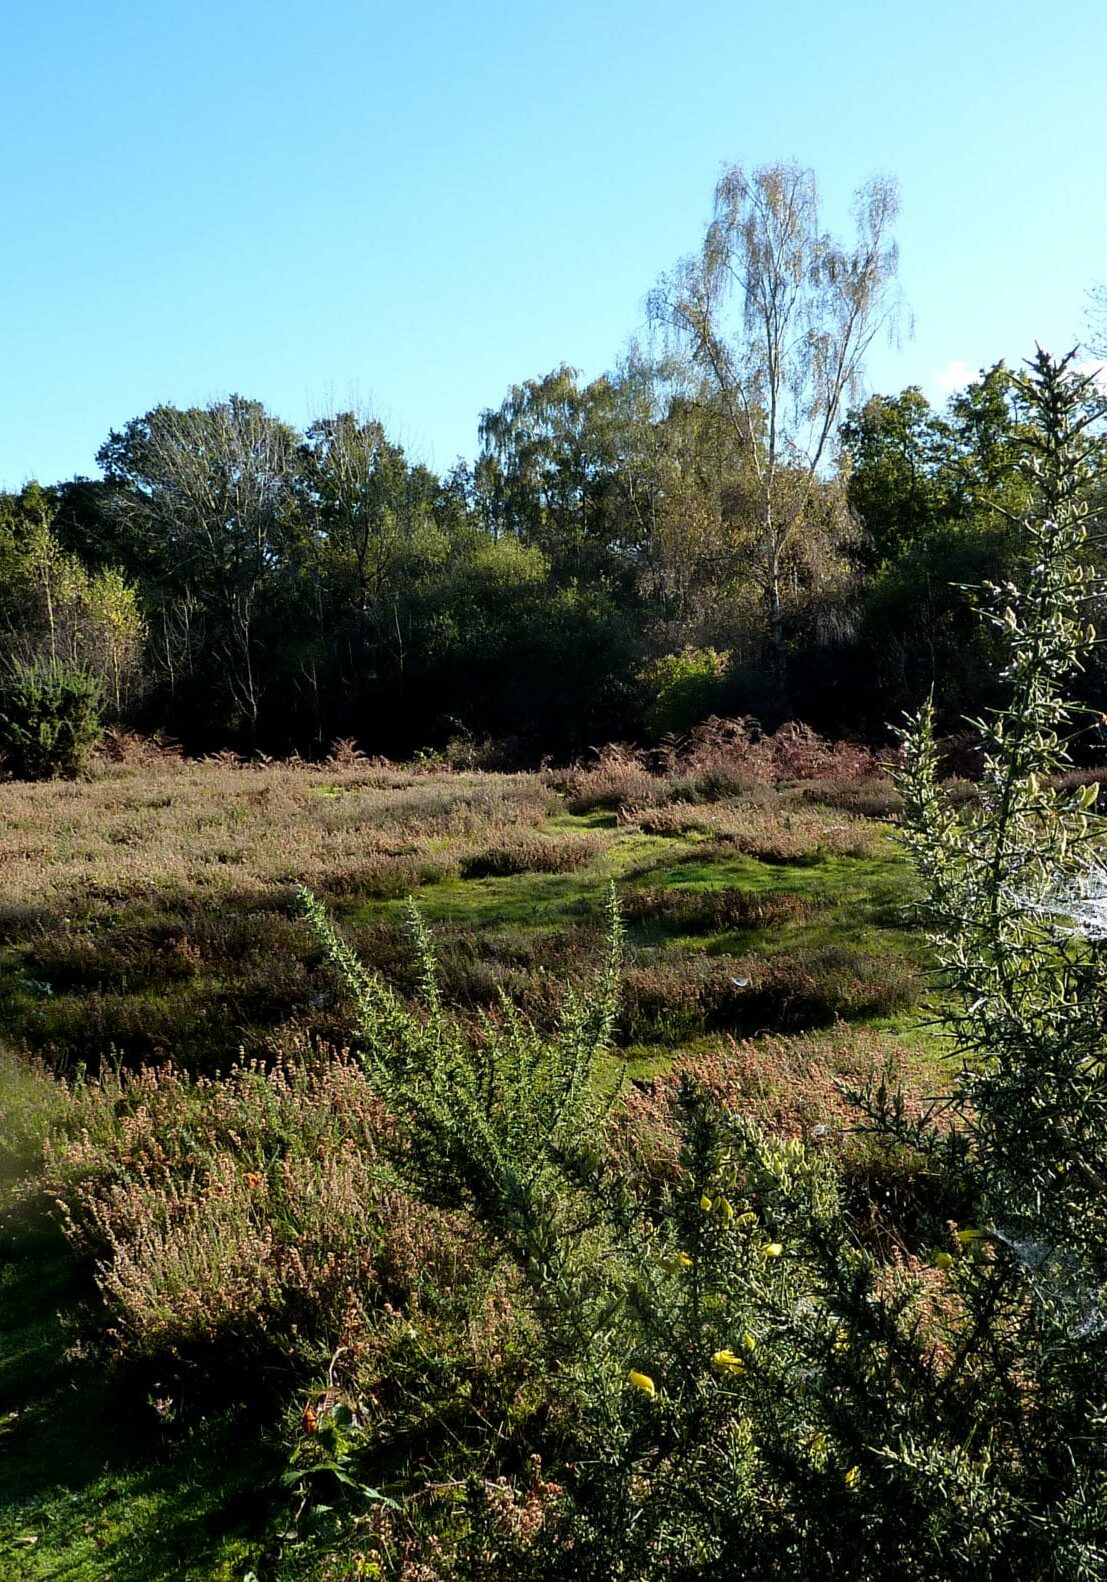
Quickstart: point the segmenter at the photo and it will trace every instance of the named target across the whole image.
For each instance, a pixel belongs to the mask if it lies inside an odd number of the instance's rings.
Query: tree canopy
[[[110,432],[96,457],[103,473],[0,497],[0,661],[29,663],[56,655],[91,667],[114,714],[142,727],[161,726],[192,747],[318,752],[341,736],[386,755],[445,749],[454,737],[516,762],[575,755],[606,739],[649,740],[706,710],[758,714],[768,726],[795,715],[830,733],[879,735],[921,692],[933,689],[941,718],[979,710],[995,695],[989,636],[970,620],[968,586],[1005,578],[1017,554],[1027,425],[1012,370],[999,362],[936,409],[919,388],[866,395],[864,355],[898,320],[895,183],[878,176],[858,189],[848,243],[825,230],[814,172],[783,163],[724,171],[702,242],[661,281],[649,300],[654,337],[590,380],[566,364],[520,381],[479,415],[476,455],[441,476],[413,460],[371,412],[324,412],[300,430],[241,394],[186,409],[163,403]]]

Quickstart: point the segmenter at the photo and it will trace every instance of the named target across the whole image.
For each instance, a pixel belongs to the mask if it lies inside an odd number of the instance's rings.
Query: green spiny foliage
[[[0,706],[0,743],[7,766],[18,778],[41,779],[79,775],[102,732],[102,691],[98,681],[84,666],[61,659],[27,664],[15,660],[4,683]]]
[[[1107,1096],[1102,1008],[1107,972],[1097,898],[1103,887],[1104,822],[1094,813],[1098,787],[1055,790],[1048,777],[1069,763],[1068,745],[1078,720],[1062,689],[1096,639],[1087,608],[1101,593],[1083,561],[1088,535],[1086,444],[1081,382],[1041,353],[1023,390],[1040,419],[1026,464],[1035,502],[1022,519],[1027,561],[1024,584],[991,588],[987,618],[1005,634],[1009,658],[1002,677],[1011,691],[1008,706],[976,724],[982,738],[983,776],[979,806],[959,813],[944,799],[937,777],[931,710],[925,708],[907,733],[908,770],[903,779],[909,844],[927,887],[929,918],[943,975],[955,998],[945,1020],[962,1065],[950,1103],[963,1122],[971,1117],[978,1186],[998,1237],[1086,1262],[1097,1281],[1107,1275]]]
[[[497,1016],[481,1015],[475,1032],[449,1013],[442,999],[432,942],[416,906],[410,908],[411,931],[420,963],[421,1016],[415,1015],[380,978],[364,969],[309,891],[300,890],[301,907],[353,999],[355,1046],[375,1086],[402,1128],[401,1155],[411,1188],[444,1205],[468,1204],[504,1244],[523,1271],[554,1345],[573,1355],[589,1337],[582,1317],[600,1285],[588,1236],[573,1235],[574,1211],[582,1183],[599,1168],[605,1105],[598,1097],[597,1063],[612,1041],[621,967],[622,932],[613,896],[610,901],[607,955],[591,993],[566,992],[559,1023],[552,1036],[543,1037],[503,995]]]

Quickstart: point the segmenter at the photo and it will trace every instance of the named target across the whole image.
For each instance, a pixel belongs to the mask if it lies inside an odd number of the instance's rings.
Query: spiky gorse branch
[[[1103,1010],[1107,960],[1095,944],[1103,935],[1101,884],[1105,847],[1104,822],[1094,812],[1098,788],[1057,789],[1051,778],[1066,766],[1079,715],[1063,691],[1097,638],[1088,613],[1101,590],[1087,562],[1090,425],[1097,415],[1087,382],[1074,376],[1071,356],[1058,363],[1040,351],[1020,389],[1033,417],[1025,465],[1035,502],[1022,520],[1027,569],[1021,583],[989,587],[985,616],[1000,630],[1007,647],[1007,704],[980,722],[982,773],[978,806],[966,812],[953,808],[939,784],[932,709],[925,707],[906,734],[907,767],[902,780],[907,838],[926,890],[929,921],[949,999],[939,1014],[963,1063],[950,1101],[973,1132],[975,1169],[993,1222],[1013,1244],[1051,1245],[1102,1277],[1107,1271],[1107,1053]]]
[[[353,1043],[375,1087],[402,1129],[401,1158],[411,1189],[435,1202],[468,1206],[509,1249],[529,1281],[552,1345],[570,1355],[586,1349],[596,1325],[588,1322],[593,1292],[607,1285],[595,1276],[610,1252],[573,1233],[579,1183],[596,1170],[605,1117],[615,1097],[609,1086],[604,1099],[597,1067],[611,1043],[621,975],[622,929],[613,893],[608,902],[607,952],[595,979],[583,993],[567,987],[557,1028],[546,1037],[503,995],[496,1016],[480,1014],[475,1032],[447,1009],[441,995],[433,943],[417,907],[410,905],[409,924],[420,967],[420,1013],[413,1012],[377,974],[366,971],[311,892],[300,890],[300,906],[353,1000]]]

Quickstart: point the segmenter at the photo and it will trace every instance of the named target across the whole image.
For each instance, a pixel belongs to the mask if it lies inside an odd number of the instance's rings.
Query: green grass
[[[903,855],[889,838],[878,856],[821,855],[818,861],[773,863],[728,850],[703,837],[646,836],[631,828],[617,831],[602,858],[585,871],[562,875],[529,873],[500,878],[446,880],[420,891],[417,901],[428,923],[448,937],[463,933],[477,952],[495,953],[498,943],[514,935],[547,935],[553,960],[563,932],[592,924],[601,916],[608,887],[613,881],[624,896],[639,888],[705,893],[727,889],[792,895],[812,904],[809,915],[770,925],[718,932],[686,932],[650,918],[628,924],[630,955],[670,963],[696,955],[754,957],[783,964],[833,950],[900,969],[905,964],[922,973],[927,961],[926,944],[911,918],[912,877]],[[696,1036],[671,1039],[664,1045],[634,1041],[627,1053],[636,1069],[660,1069],[698,1045]],[[388,921],[398,930],[404,928],[406,901],[369,901],[351,905],[345,915],[348,923],[366,925]],[[895,1034],[907,1033],[918,1021],[913,1007],[859,1019]],[[552,822],[565,831],[611,816],[592,814],[579,819],[566,813]]]
[[[258,1554],[273,1511],[265,1473],[274,1482],[279,1468],[257,1422],[237,1409],[211,1415],[190,1432],[160,1431],[152,1407],[127,1395],[100,1364],[71,1355],[80,1324],[83,1287],[66,1248],[55,1235],[25,1227],[0,1243],[0,1577],[5,1582],[183,1582],[243,1577]]]
[[[820,903],[817,918],[776,927],[770,932],[752,929],[736,935],[673,935],[644,924],[630,931],[640,942],[664,941],[682,949],[724,950],[736,943],[773,955],[794,947],[811,948],[831,943],[868,948],[881,945],[921,965],[926,959],[925,945],[911,922],[912,879],[904,857],[890,840],[883,856],[871,858],[828,855],[816,863],[775,864],[739,854],[723,854],[712,841],[645,836],[630,830],[618,835],[603,859],[584,872],[565,874],[528,873],[499,878],[445,880],[418,892],[417,901],[426,920],[491,933],[508,928],[548,930],[598,918],[611,882],[621,891],[648,886],[708,891],[734,887],[756,892],[785,892]],[[368,901],[343,909],[349,922],[368,922],[405,916],[407,901]],[[595,815],[578,819],[565,814],[557,822],[560,828],[589,824]]]

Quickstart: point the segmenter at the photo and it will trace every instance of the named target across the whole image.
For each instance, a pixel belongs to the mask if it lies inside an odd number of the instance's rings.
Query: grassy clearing
[[[587,960],[605,888],[613,879],[632,899],[639,889],[770,891],[812,903],[808,915],[704,932],[635,917],[631,939],[643,962],[664,955],[669,978],[693,972],[691,954],[785,959],[833,948],[892,963],[896,977],[920,956],[898,913],[906,896],[904,869],[880,829],[864,819],[811,803],[799,789],[759,788],[742,802],[657,804],[643,811],[595,809],[574,816],[552,786],[536,776],[432,776],[360,767],[324,771],[272,766],[260,770],[170,763],[137,770],[117,769],[89,785],[2,786],[0,852],[8,885],[0,911],[0,1024],[14,1040],[64,1068],[117,1057],[129,1062],[173,1057],[199,1069],[225,1068],[241,1050],[265,1057],[289,1025],[331,1038],[341,1030],[313,982],[311,947],[289,914],[293,886],[305,881],[350,923],[370,963],[403,976],[402,912],[411,893],[445,934],[444,948],[485,964],[479,974],[456,972],[452,988],[460,1005],[495,999],[496,967],[526,935],[517,966],[570,975]],[[722,1030],[756,1031],[760,1023],[737,1008]]]
[[[527,1415],[527,1368],[497,1292],[471,1336],[456,1315],[471,1237],[446,1225],[438,1253],[373,1182],[371,1142],[350,1144],[358,1102],[325,1086],[312,1041],[341,1041],[347,1014],[291,904],[294,884],[307,882],[335,913],[364,960],[405,991],[416,989],[405,902],[414,893],[438,940],[445,997],[464,1015],[495,1008],[505,992],[541,1023],[553,1019],[563,983],[585,983],[597,960],[604,900],[613,881],[624,899],[629,945],[620,1038],[605,1075],[628,1084],[622,1136],[635,1171],[665,1175],[672,1069],[689,1063],[724,1096],[786,1132],[825,1135],[857,1177],[872,1181],[880,1164],[850,1143],[836,1080],[885,1067],[919,1093],[938,1081],[917,1010],[925,948],[909,920],[910,878],[886,828],[866,815],[889,808],[886,785],[756,784],[743,792],[608,774],[569,787],[537,775],[430,775],[390,769],[168,762],[112,767],[88,785],[0,785],[0,1033],[18,1053],[0,1060],[0,1165],[6,1189],[29,1176],[38,1183],[7,1216],[0,1252],[0,1421],[0,1577],[105,1582],[158,1578],[356,1576],[356,1569],[318,1569],[287,1546],[273,1570],[292,1502],[276,1481],[287,1448],[287,1399],[340,1341],[384,1398],[402,1376],[414,1334],[442,1372],[441,1412],[452,1411],[459,1380],[470,1406],[449,1433],[461,1435],[508,1398]],[[106,1076],[74,1097],[57,1079],[82,1067]],[[295,1103],[263,1086],[285,1063]],[[177,1074],[127,1078],[126,1069],[172,1061]],[[68,1204],[70,1240],[61,1239],[49,1198]],[[49,1169],[35,1165],[47,1133],[54,1139]],[[360,1320],[343,1293],[369,1292]],[[208,1082],[245,1059],[247,1076]]]

